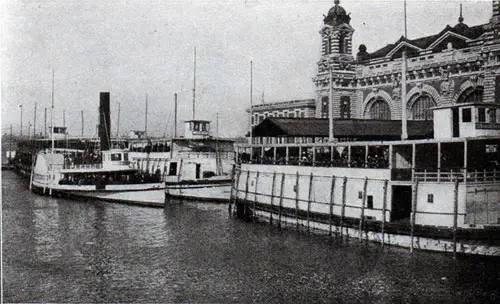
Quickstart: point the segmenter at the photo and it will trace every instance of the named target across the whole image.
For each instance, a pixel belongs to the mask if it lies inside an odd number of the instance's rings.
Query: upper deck
[[[490,136],[489,137],[442,139],[409,140],[403,141],[382,141],[286,144],[258,144],[250,145],[246,144],[236,145],[237,162],[270,165],[282,165],[349,168],[390,170],[391,180],[397,181],[448,181],[457,180],[471,183],[478,182],[500,182],[500,136]]]

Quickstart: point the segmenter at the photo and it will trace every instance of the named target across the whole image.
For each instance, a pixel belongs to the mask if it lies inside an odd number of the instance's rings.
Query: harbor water
[[[459,256],[455,261],[449,254],[422,252],[409,253],[408,249],[387,247],[382,250],[380,244],[359,243],[356,239],[341,243],[334,238],[297,231],[293,228],[280,228],[263,223],[250,223],[229,218],[227,204],[178,202],[160,209],[117,204],[91,200],[78,200],[34,195],[29,191],[27,182],[11,171],[2,171],[3,302],[74,303],[337,303],[500,303],[500,261],[496,258]]]

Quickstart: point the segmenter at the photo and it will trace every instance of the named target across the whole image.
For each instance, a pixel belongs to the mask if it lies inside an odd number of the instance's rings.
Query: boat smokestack
[[[101,150],[110,150],[111,121],[110,123],[110,92],[101,92],[100,95],[99,118],[99,128],[98,133],[100,140]]]

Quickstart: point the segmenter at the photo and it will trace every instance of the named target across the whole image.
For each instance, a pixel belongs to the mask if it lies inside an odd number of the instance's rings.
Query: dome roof
[[[324,23],[330,25],[334,26],[339,25],[345,23],[349,24],[350,20],[350,16],[346,13],[345,9],[343,8],[339,5],[340,1],[339,0],[335,0],[335,6],[334,6],[329,10],[328,14],[324,19]]]

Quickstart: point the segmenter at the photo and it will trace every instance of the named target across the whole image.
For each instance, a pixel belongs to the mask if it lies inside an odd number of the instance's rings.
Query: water
[[[75,200],[37,196],[29,192],[27,182],[5,170],[2,174],[3,242],[3,302],[99,303],[133,302],[140,303],[353,303],[500,303],[500,259],[473,257],[460,257],[456,260],[441,253],[418,252],[410,255],[407,249],[387,248],[382,252],[377,244],[360,244],[353,240],[345,245],[325,236],[311,235],[291,229],[281,229],[266,224],[246,223],[228,218],[227,205],[204,203],[184,203],[163,208],[146,208],[95,201]]]

